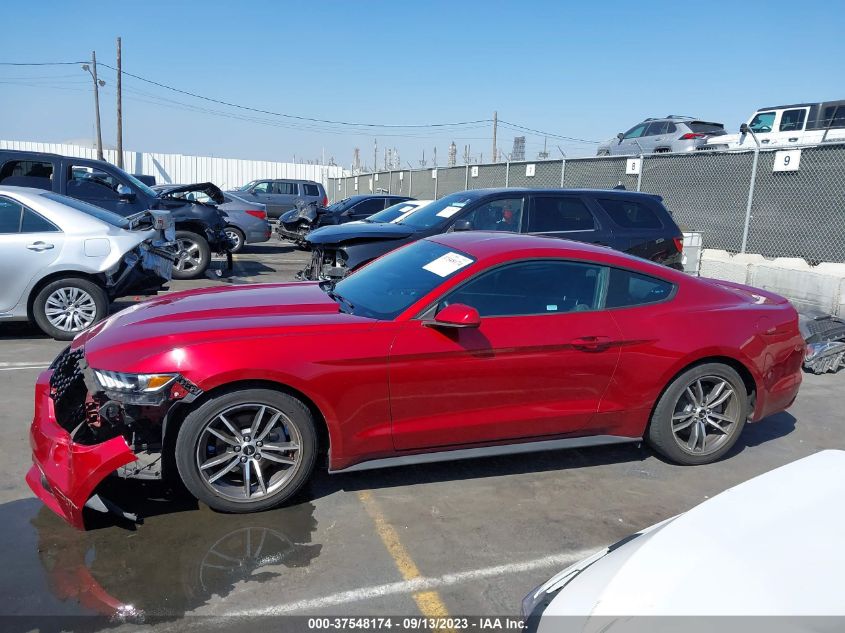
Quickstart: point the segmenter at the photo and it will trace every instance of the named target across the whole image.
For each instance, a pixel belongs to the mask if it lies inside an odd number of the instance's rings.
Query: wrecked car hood
[[[206,195],[217,204],[223,204],[225,200],[223,193],[217,186],[210,182],[205,182],[186,185],[158,186],[154,189],[159,192],[158,199],[173,199],[186,202],[195,202],[178,196],[178,194],[191,193],[200,193]]]
[[[73,343],[73,347],[84,346],[86,355],[92,366],[119,367],[112,357],[127,358],[129,351],[135,361],[166,347],[230,338],[266,335],[285,335],[300,331],[324,331],[328,326],[355,323],[373,323],[368,319],[340,312],[339,307],[316,283],[284,283],[280,284],[255,284],[236,286],[218,286],[169,294],[139,303],[116,314],[79,335]]]
[[[414,229],[400,224],[390,223],[372,223],[363,222],[359,223],[348,223],[340,225],[322,227],[308,234],[307,241],[312,244],[337,244],[355,240],[395,240],[407,238],[415,233]]]

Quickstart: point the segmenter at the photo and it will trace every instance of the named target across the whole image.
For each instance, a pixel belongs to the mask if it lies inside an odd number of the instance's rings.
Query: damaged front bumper
[[[168,411],[179,400],[190,401],[200,393],[199,389],[179,375],[155,402],[148,399],[132,405],[120,402],[114,393],[99,386],[92,370],[85,361],[83,348],[68,348],[62,352],[48,369],[37,378],[35,393],[35,411],[30,432],[33,465],[26,476],[26,481],[35,494],[54,512],[78,529],[84,529],[83,510],[86,506],[99,512],[113,512],[133,521],[135,517],[122,512],[115,504],[94,494],[97,486],[112,473],[124,478],[161,479],[161,449]]]
[[[296,279],[311,281],[338,281],[347,275],[349,271],[347,265],[346,255],[341,249],[330,249],[326,250],[319,247],[313,247],[311,260],[307,266],[296,275]]]

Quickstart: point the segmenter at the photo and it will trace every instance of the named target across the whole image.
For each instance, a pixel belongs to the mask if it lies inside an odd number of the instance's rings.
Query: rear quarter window
[[[656,303],[667,299],[671,296],[675,286],[670,282],[624,269],[610,268],[607,295],[605,307],[609,309],[629,307]]]
[[[599,199],[598,202],[614,223],[620,227],[634,229],[656,229],[663,228],[663,224],[656,212],[648,206],[639,202],[622,198],[616,199]]]
[[[317,185],[309,184],[303,184],[304,190],[304,195],[312,197],[319,197],[320,195],[319,187]]]

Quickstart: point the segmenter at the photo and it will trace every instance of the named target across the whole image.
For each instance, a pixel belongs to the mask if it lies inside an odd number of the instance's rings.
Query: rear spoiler
[[[711,282],[718,286],[731,291],[752,303],[759,304],[775,304],[780,305],[789,303],[787,299],[780,295],[765,290],[750,286],[733,282],[722,280],[710,279]]]

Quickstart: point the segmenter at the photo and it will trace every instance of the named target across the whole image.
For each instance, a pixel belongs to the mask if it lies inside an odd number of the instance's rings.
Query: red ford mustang
[[[747,420],[756,421],[790,406],[797,394],[804,346],[794,309],[780,296],[735,284],[698,279],[612,250],[553,239],[498,233],[465,232],[432,237],[394,251],[337,284],[295,283],[212,288],[172,294],[130,307],[79,336],[38,379],[31,437],[34,464],[26,478],[37,495],[66,520],[82,528],[82,508],[113,509],[118,505],[93,493],[107,475],[153,479],[179,477],[195,497],[221,511],[254,512],[283,503],[309,479],[319,452],[327,452],[330,472],[485,455],[645,439],[657,452],[680,464],[704,464],[719,459],[733,446]]]

